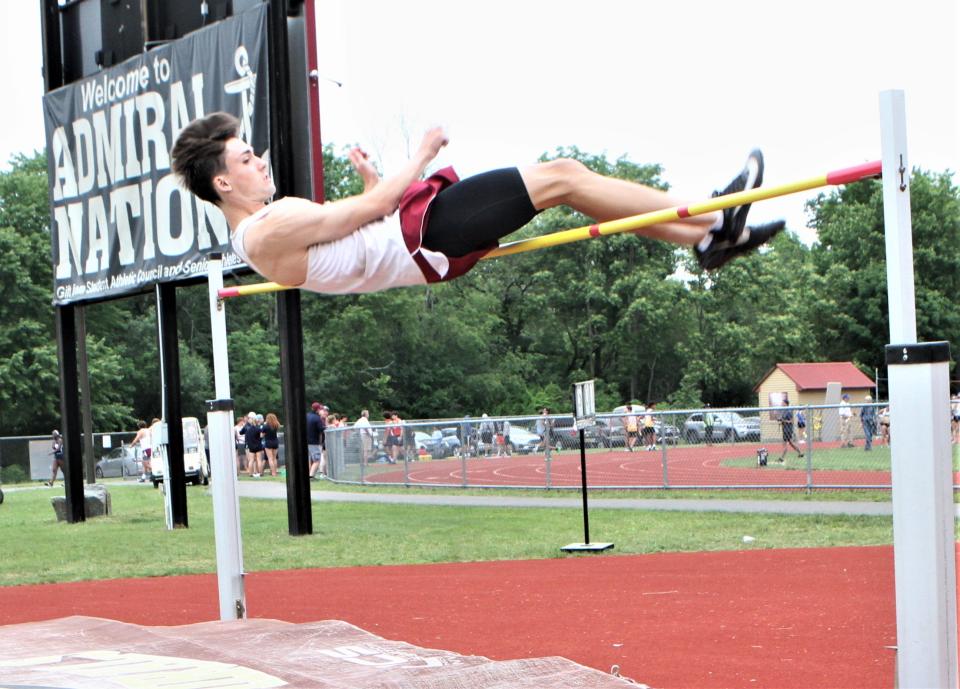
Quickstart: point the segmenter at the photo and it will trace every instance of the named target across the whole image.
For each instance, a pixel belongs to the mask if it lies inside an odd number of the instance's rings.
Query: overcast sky
[[[670,0],[659,2],[640,0],[492,0],[471,5],[438,0],[389,1],[317,0],[321,75],[343,83],[321,82],[322,139],[341,145],[359,142],[389,170],[430,124],[446,125],[452,140],[440,163],[453,163],[462,174],[530,162],[560,145],[665,166],[664,177],[679,195],[698,202],[728,182],[752,146],[764,149],[768,185],[790,182],[880,157],[879,92],[890,88],[905,90],[910,164],[937,171],[960,167],[960,53],[960,14],[956,0],[806,0],[787,3],[764,0]],[[12,154],[44,147],[39,3],[34,0],[6,0],[1,11],[4,103],[0,133],[0,162],[4,167]],[[807,242],[802,194],[755,205],[753,220],[785,217]]]

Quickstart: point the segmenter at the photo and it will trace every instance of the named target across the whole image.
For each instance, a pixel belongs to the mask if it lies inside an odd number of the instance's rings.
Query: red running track
[[[251,616],[300,622],[339,618],[381,636],[422,646],[503,659],[559,655],[606,672],[617,663],[624,675],[659,689],[829,689],[855,689],[893,686],[894,653],[884,647],[895,644],[895,625],[892,547],[730,551],[726,552],[585,556],[544,560],[255,572],[247,576],[247,602]],[[147,625],[183,624],[218,619],[215,575],[201,575],[9,587],[0,587],[0,625],[82,614]]]
[[[742,467],[724,466],[725,461],[737,458],[754,457],[762,444],[669,447],[667,453],[667,473],[670,486],[806,486],[807,478],[805,461],[791,454],[785,468],[774,464],[777,453],[771,452],[768,467]],[[592,450],[587,455],[588,484],[592,486],[658,487],[664,486],[664,473],[661,452],[636,451],[631,453],[623,450],[601,451]],[[542,453],[507,457],[473,458],[466,460],[467,485],[544,487],[547,480],[548,468]],[[410,462],[405,476],[402,466],[392,467],[387,471],[368,472],[365,477],[368,482],[463,485],[463,463],[459,458]],[[879,448],[875,453],[880,470],[813,470],[814,486],[890,486],[889,453]],[[550,487],[580,486],[579,452],[554,453],[549,468]]]

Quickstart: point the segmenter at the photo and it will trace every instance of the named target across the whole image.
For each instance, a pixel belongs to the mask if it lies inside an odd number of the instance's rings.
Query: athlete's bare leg
[[[593,172],[575,159],[560,159],[519,169],[535,209],[540,210],[564,204],[599,222],[614,220],[686,204],[682,201],[661,190],[625,180],[603,176]],[[722,214],[719,211],[672,222],[663,223],[638,230],[637,234],[685,245],[694,245],[701,241],[710,228],[720,223]]]

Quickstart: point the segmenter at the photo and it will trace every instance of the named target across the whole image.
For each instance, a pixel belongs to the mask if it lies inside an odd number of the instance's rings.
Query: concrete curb
[[[816,514],[839,515],[887,516],[892,515],[892,503],[841,501],[710,500],[678,499],[616,499],[592,498],[589,502],[590,508],[678,511],[787,514],[812,515]],[[368,503],[446,506],[528,508],[581,508],[581,498],[552,498],[463,495],[425,495],[389,493],[354,493],[312,490],[311,499],[316,502]],[[283,499],[287,496],[285,483],[242,481],[238,483],[238,496],[252,498]]]

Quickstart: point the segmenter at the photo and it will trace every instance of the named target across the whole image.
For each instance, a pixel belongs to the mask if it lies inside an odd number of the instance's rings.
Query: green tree
[[[59,370],[54,332],[54,313],[51,304],[53,284],[46,162],[44,155],[38,153],[31,157],[17,156],[11,161],[11,169],[0,174],[0,323],[4,324],[0,332],[0,435],[46,433],[59,423]],[[93,336],[88,343],[88,353],[94,421],[98,428],[117,428],[130,418],[130,401],[121,394],[116,384],[124,375],[123,358],[106,338]]]
[[[870,180],[847,186],[821,195],[811,206],[813,220],[819,239],[813,253],[814,265],[830,308],[823,310],[816,324],[821,351],[830,359],[851,360],[870,370],[884,367],[884,347],[890,340],[888,310],[882,187],[880,181]],[[956,342],[960,332],[960,314],[954,305],[960,284],[960,196],[949,172],[939,173],[914,170],[911,181],[911,201],[917,334],[920,341],[945,340]]]
[[[690,328],[679,350],[684,366],[683,378],[671,399],[676,406],[698,407],[707,402],[715,407],[758,404],[753,388],[764,373],[780,361],[818,361],[816,336],[813,331],[818,309],[825,306],[819,295],[816,278],[809,266],[809,251],[791,233],[782,233],[765,249],[727,264],[722,270],[709,274],[699,271],[691,258],[687,265],[694,278],[690,283]]]
[[[46,167],[43,156],[31,157],[17,156],[11,162],[11,169],[0,174],[0,323],[4,324],[0,331],[0,434],[17,434],[43,430],[48,433],[58,417],[59,392],[56,344],[53,335],[53,313],[49,306],[52,281],[49,234],[46,229],[47,207]]]
[[[624,234],[497,260],[468,277],[479,289],[499,296],[499,313],[510,351],[532,362],[529,384],[542,391],[556,385],[566,390],[572,382],[586,378],[597,379],[598,402],[612,405],[640,394],[652,400],[663,400],[680,375],[670,355],[683,333],[671,310],[683,286],[669,279],[677,267],[677,254],[673,245]],[[623,158],[613,161],[572,148],[560,148],[554,156],[577,159],[596,172],[666,189],[657,165],[638,165]],[[538,235],[591,223],[589,219],[562,206],[542,213],[517,236]],[[560,408],[569,408],[568,394],[564,393]]]
[[[264,413],[271,411],[278,412],[281,406],[280,371],[279,355],[275,331],[268,331],[258,323],[253,323],[247,327],[228,333],[228,342],[231,391],[234,399],[238,416],[248,410]]]

